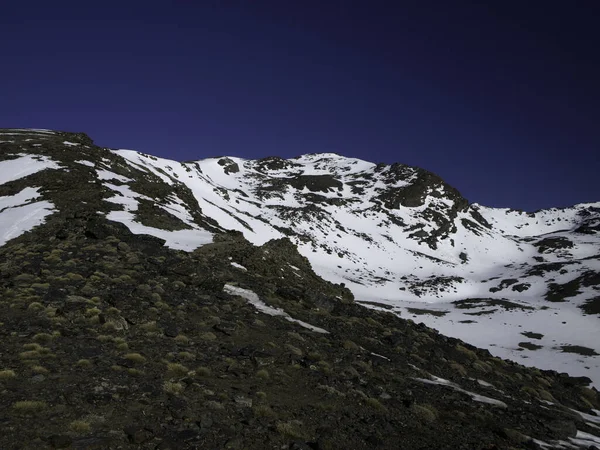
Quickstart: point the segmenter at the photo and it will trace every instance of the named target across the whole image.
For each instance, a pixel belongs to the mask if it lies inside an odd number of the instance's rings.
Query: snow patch
[[[46,156],[37,156],[21,154],[19,158],[8,160],[0,161],[0,185],[12,181],[17,180],[47,169],[59,169],[61,166]]]
[[[507,404],[499,400],[471,392],[464,389],[454,383],[449,381],[432,375],[433,379],[415,378],[415,380],[428,384],[447,386],[459,392],[465,393],[471,397],[475,401],[505,408],[507,407]]]
[[[297,324],[312,331],[324,334],[328,334],[328,331],[291,317],[288,313],[278,308],[274,308],[267,305],[259,299],[258,295],[253,292],[253,291],[226,284],[223,290],[232,295],[236,295],[244,298],[255,307],[258,311],[273,316],[279,316],[289,321]]]
[[[133,180],[124,176],[120,175],[117,174],[107,170],[96,170],[99,179],[102,180],[116,180],[125,183],[133,181]]]
[[[85,160],[77,160],[79,161],[75,161],[75,163],[81,164],[90,167],[95,167],[95,164],[89,161]]]
[[[230,262],[231,266],[235,267],[241,270],[245,271],[249,270],[247,268],[235,262]]]
[[[47,201],[42,201],[36,202],[32,200],[39,197],[38,188],[27,187],[14,196],[6,196],[0,197],[0,246],[34,228],[35,227],[44,223],[46,217],[54,212],[54,205]]]

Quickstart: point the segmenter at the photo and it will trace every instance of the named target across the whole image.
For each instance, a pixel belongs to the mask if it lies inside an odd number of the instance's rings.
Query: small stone
[[[128,368],[133,368],[135,365],[136,364],[132,361],[128,359],[123,358],[116,361],[117,365]]]
[[[53,448],[58,449],[67,448],[72,444],[72,440],[69,436],[65,435],[53,435],[48,438],[48,442],[52,447]]]
[[[152,433],[140,427],[131,426],[125,428],[124,431],[130,443],[135,444],[140,444],[148,440],[152,437]]]
[[[43,375],[39,374],[32,377],[31,380],[32,383],[37,383],[42,382],[47,378]]]
[[[174,324],[168,323],[164,323],[162,324],[161,324],[163,328],[165,336],[173,338],[177,336],[178,336],[179,332],[177,328]]]
[[[198,432],[193,430],[184,430],[177,433],[176,436],[178,442],[186,442],[198,439],[199,437]]]
[[[224,448],[227,449],[239,449],[243,448],[243,441],[242,439],[238,437],[239,438],[233,438],[227,441]]]
[[[253,402],[252,399],[247,398],[243,396],[236,396],[234,400],[236,404],[242,407],[252,407]]]
[[[199,424],[201,429],[204,430],[208,429],[212,426],[214,422],[210,414],[203,414],[202,416]]]
[[[113,441],[107,437],[97,436],[99,437],[92,437],[80,439],[73,442],[71,448],[74,450],[104,450],[108,448],[112,448]]]

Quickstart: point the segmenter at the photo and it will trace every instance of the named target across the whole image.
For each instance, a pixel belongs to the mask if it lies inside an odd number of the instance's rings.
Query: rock
[[[122,367],[131,368],[135,367],[135,363],[128,359],[122,358],[116,361],[117,365],[121,366]]]
[[[172,323],[164,323],[164,322],[160,324],[163,329],[165,336],[175,338],[179,333],[178,329],[176,325]]]
[[[546,426],[556,435],[556,439],[567,440],[571,437],[575,437],[578,431],[576,425],[573,421],[568,420],[564,421],[555,421],[547,423]]]
[[[52,447],[53,448],[57,449],[68,448],[72,443],[72,438],[66,435],[53,435],[48,438],[48,442]]]
[[[243,396],[236,396],[234,400],[237,405],[241,407],[252,407],[253,401],[251,401],[253,400]]]
[[[155,450],[188,450],[191,448],[199,448],[197,447],[190,447],[190,445],[183,442],[180,442],[174,439],[165,439],[158,444],[155,448]]]
[[[518,444],[522,444],[528,441],[529,439],[524,435],[518,431],[513,429],[506,428],[502,430],[502,435],[508,439],[512,442]]]
[[[224,448],[226,449],[230,449],[234,450],[235,449],[239,449],[243,448],[243,442],[242,438],[238,437],[230,439],[226,442]]]
[[[37,375],[36,375],[31,378],[31,382],[34,383],[38,383],[42,382],[47,378],[43,375],[39,374]]]
[[[146,429],[139,427],[131,426],[127,427],[123,430],[126,435],[129,442],[133,444],[140,444],[152,438],[152,433]]]
[[[213,419],[211,415],[207,413],[202,415],[200,420],[198,424],[200,426],[201,430],[206,430],[212,427],[213,423],[214,423]]]
[[[186,442],[193,441],[199,439],[199,435],[197,431],[191,430],[184,430],[176,433],[176,438],[178,442]]]
[[[98,436],[94,437],[90,437],[76,440],[72,444],[72,450],[105,450],[109,448],[113,448],[113,441],[111,438],[102,436]]]

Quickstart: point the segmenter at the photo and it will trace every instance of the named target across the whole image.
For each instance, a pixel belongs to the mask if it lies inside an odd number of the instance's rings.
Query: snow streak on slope
[[[37,188],[28,187],[11,196],[0,196],[0,245],[4,245],[8,240],[13,239],[43,223],[46,217],[53,212],[53,205],[47,201],[35,201],[40,195]],[[16,158],[0,161],[0,186],[26,177],[46,169],[60,169],[59,165],[47,157],[18,154]]]
[[[265,314],[282,317],[289,322],[295,323],[305,328],[318,333],[328,334],[328,331],[297,319],[292,318],[288,313],[281,309],[269,306],[259,299],[258,295],[249,290],[226,284],[223,290],[228,293],[242,297],[246,299],[250,303],[259,311]]]
[[[17,180],[46,169],[58,169],[60,166],[46,157],[42,156],[35,156],[23,154],[19,154],[17,158],[8,160],[0,161],[0,185],[12,181]]]
[[[385,166],[332,154],[311,154],[288,160],[270,158],[254,161],[234,157],[212,158],[193,162],[181,163],[126,150],[117,150],[117,154],[126,158],[133,167],[152,173],[171,185],[182,183],[191,190],[203,214],[216,220],[222,228],[240,230],[248,240],[259,245],[271,239],[288,236],[311,262],[315,271],[324,278],[336,283],[344,283],[365,306],[382,307],[426,323],[448,334],[489,349],[492,353],[524,363],[589,376],[600,383],[600,361],[593,353],[600,353],[600,329],[597,315],[583,315],[579,306],[600,295],[598,284],[587,284],[577,281],[600,271],[600,239],[596,230],[600,219],[600,203],[577,205],[573,208],[545,210],[532,214],[467,204],[453,189],[431,174],[402,165]],[[544,335],[532,341],[523,332]],[[460,302],[466,299],[484,299],[479,302]],[[572,292],[566,292],[571,285],[578,285]],[[565,295],[561,302],[549,301]]]
[[[53,212],[53,206],[50,202],[44,201],[32,201],[39,196],[38,189],[26,188],[14,196],[8,196],[0,197],[0,246],[43,223],[45,218]]]
[[[112,211],[107,215],[107,219],[122,223],[128,227],[133,234],[146,234],[158,237],[165,240],[165,245],[171,248],[181,250],[191,251],[201,245],[212,242],[212,233],[199,228],[192,223],[183,210],[179,216],[179,218],[186,222],[193,229],[185,230],[174,230],[170,231],[144,225],[135,220],[134,212],[138,209],[138,202],[142,199],[153,201],[149,197],[135,193],[126,185],[115,185],[111,183],[106,183],[104,185],[118,194],[113,197],[106,200],[123,206],[123,210],[119,211]],[[110,179],[114,179],[124,182],[129,180],[126,177],[118,176],[107,171],[103,170],[98,170],[98,177],[103,180]],[[181,212],[172,207],[172,211],[176,213]]]

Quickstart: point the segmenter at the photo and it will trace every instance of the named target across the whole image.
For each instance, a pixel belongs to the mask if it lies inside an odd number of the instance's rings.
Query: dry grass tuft
[[[3,369],[5,370],[0,370],[0,380],[6,380],[14,378],[16,378],[16,374],[14,370],[8,369]]]

